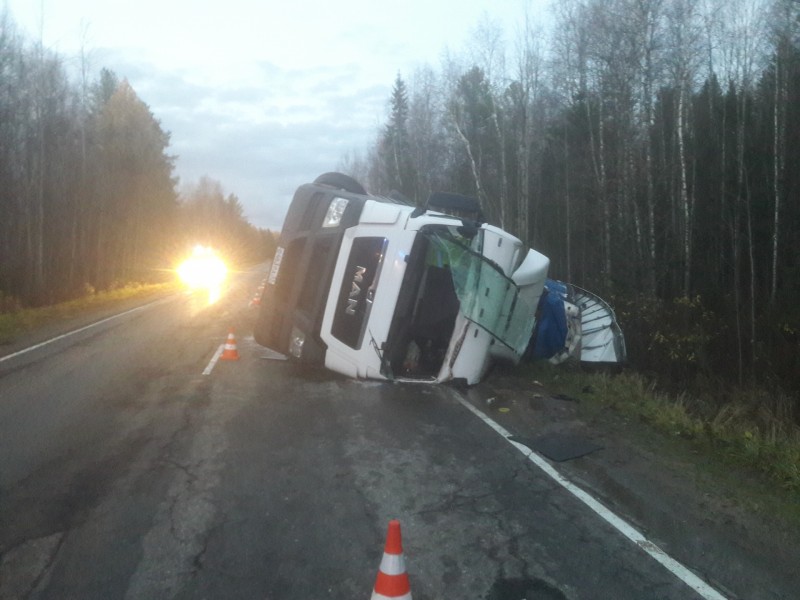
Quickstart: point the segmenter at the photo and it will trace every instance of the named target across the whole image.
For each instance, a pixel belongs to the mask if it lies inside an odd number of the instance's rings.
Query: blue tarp
[[[566,285],[561,282],[548,279],[537,309],[537,324],[535,333],[534,358],[550,358],[556,354],[564,348],[568,331],[564,303],[564,299],[567,295]]]

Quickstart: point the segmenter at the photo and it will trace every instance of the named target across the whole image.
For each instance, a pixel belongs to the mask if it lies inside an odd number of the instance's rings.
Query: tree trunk
[[[478,198],[481,206],[485,206],[485,195],[481,181],[480,173],[472,151],[471,145],[468,139],[461,129],[457,119],[454,118],[453,121],[456,131],[463,143],[469,159]]]
[[[738,117],[737,122],[736,152],[737,186],[735,197],[734,224],[734,280],[736,304],[736,319],[737,341],[739,360],[739,384],[743,383],[745,365],[744,360],[743,330],[742,317],[743,307],[741,281],[741,207],[744,200],[743,196],[744,178],[744,136],[745,130],[744,123],[745,119],[746,97],[745,91],[741,89],[741,98],[737,104]]]
[[[565,212],[566,219],[565,228],[566,263],[567,281],[573,281],[572,267],[571,216],[570,174],[570,158],[568,136],[568,123],[565,119],[564,124],[564,190]]]
[[[500,227],[504,229],[506,226],[506,213],[508,201],[507,195],[508,183],[506,159],[505,139],[499,121],[495,100],[492,97],[492,120],[497,137],[497,142],[499,147],[500,161],[500,197],[498,200],[500,211],[499,217]]]
[[[770,303],[774,306],[777,298],[779,245],[780,231],[781,188],[784,159],[784,148],[785,130],[781,113],[781,109],[786,106],[786,99],[788,95],[785,84],[785,78],[782,73],[783,65],[781,58],[781,49],[779,48],[775,56],[775,79],[773,117],[773,193],[774,208],[773,221]]]
[[[683,224],[683,238],[682,251],[684,259],[683,285],[682,290],[684,295],[688,296],[690,292],[690,281],[692,254],[691,238],[692,234],[692,209],[688,189],[686,155],[684,135],[684,106],[685,86],[681,85],[678,94],[678,104],[676,117],[677,121],[676,125],[679,155],[680,183],[680,202]]]
[[[612,273],[611,230],[611,219],[609,202],[607,190],[607,177],[606,164],[604,114],[603,106],[604,101],[601,95],[599,102],[598,125],[599,159],[599,177],[600,197],[603,213],[603,237],[604,261],[603,266],[604,270],[603,287],[606,291],[610,290]]]

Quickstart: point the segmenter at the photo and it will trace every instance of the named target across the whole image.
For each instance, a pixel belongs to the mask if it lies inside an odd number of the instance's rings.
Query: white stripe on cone
[[[235,339],[232,329],[225,343],[223,352],[220,358],[222,360],[238,360],[239,358],[238,352],[235,341]]]
[[[400,575],[406,572],[404,558],[402,554],[399,555],[384,553],[380,565],[380,571],[387,575],[395,576]]]

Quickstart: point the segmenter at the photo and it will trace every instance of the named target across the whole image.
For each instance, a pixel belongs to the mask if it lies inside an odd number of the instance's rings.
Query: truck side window
[[[331,331],[334,337],[355,350],[361,347],[380,273],[388,240],[382,237],[363,237],[354,239],[342,281]]]

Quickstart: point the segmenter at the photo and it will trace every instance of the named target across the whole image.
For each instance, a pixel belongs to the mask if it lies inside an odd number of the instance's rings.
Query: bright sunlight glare
[[[193,248],[191,256],[178,265],[177,272],[180,279],[190,290],[208,290],[210,294],[219,290],[227,275],[227,269],[225,264],[216,254],[212,248],[198,245]]]

